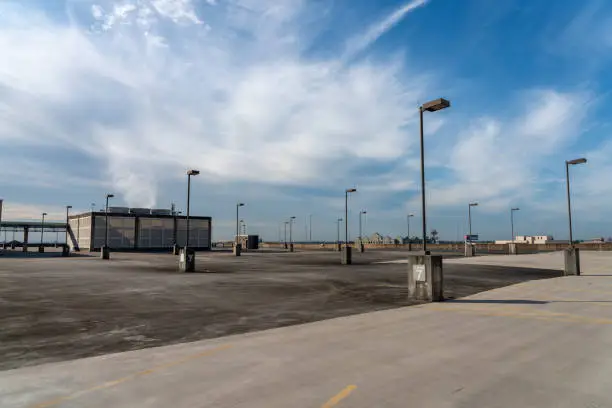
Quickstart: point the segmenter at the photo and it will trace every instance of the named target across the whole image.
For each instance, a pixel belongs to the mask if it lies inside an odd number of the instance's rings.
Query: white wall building
[[[538,236],[515,236],[514,242],[510,240],[496,240],[495,243],[498,244],[507,244],[511,243],[524,244],[544,244],[563,243],[567,243],[567,241],[559,240],[554,240],[553,236],[547,235],[542,235]]]

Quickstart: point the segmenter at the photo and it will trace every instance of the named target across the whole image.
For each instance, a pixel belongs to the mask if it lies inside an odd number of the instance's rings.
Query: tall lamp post
[[[347,265],[352,263],[351,254],[351,248],[349,244],[348,227],[348,200],[349,194],[358,191],[354,188],[350,188],[345,190],[345,218],[344,216],[345,224],[345,244],[342,250],[341,259],[341,263]]]
[[[185,249],[189,249],[190,229],[190,191],[191,177],[196,176],[200,174],[199,170],[192,169],[187,171],[188,181],[187,197],[186,220],[186,230],[187,228],[186,234]]]
[[[289,223],[290,222],[286,221],[284,223],[284,248],[287,249],[288,249],[287,234],[287,227]]]
[[[105,205],[105,227],[104,244],[101,250],[101,258],[106,260],[110,259],[110,253],[108,245],[108,233],[109,229],[108,224],[108,208],[109,200],[110,198],[114,198],[114,194],[106,194]]]
[[[411,247],[410,232],[410,218],[415,216],[413,215],[415,214],[409,213],[407,216],[407,238],[408,250],[411,251]]]
[[[579,248],[574,247],[572,223],[571,203],[570,194],[570,189],[569,166],[574,165],[583,164],[587,162],[587,158],[577,158],[579,159],[570,160],[565,162],[566,166],[566,176],[567,198],[568,209],[569,231],[569,246],[564,252],[564,275],[580,275],[580,265]]]
[[[341,250],[340,232],[340,224],[343,220],[342,218],[338,218],[336,221],[337,225],[337,249],[340,250]]]
[[[345,225],[345,246],[347,246],[347,248],[349,244],[348,229],[348,198],[349,194],[357,191],[355,188],[345,189],[345,217],[344,219],[346,220]]]
[[[359,214],[359,238],[360,252],[364,252],[365,247],[364,246],[363,242],[362,229],[362,216],[368,213],[366,212],[368,211],[362,210]]]
[[[420,153],[421,159],[421,176],[422,222],[423,248],[424,253],[427,254],[426,229],[426,223],[425,180],[425,170],[424,147],[424,132],[423,115],[425,111],[430,112],[435,112],[450,107],[450,101],[441,98],[426,103],[419,107],[420,125],[420,143],[421,149]]]
[[[472,202],[474,203],[469,203],[468,208],[468,218],[469,236],[469,241],[471,242],[472,231],[471,212],[471,208],[479,205],[478,204],[477,202],[476,202]]]
[[[583,164],[587,162],[587,158],[581,158],[577,159],[571,160],[565,162],[566,164],[566,176],[567,198],[568,209],[569,229],[569,243],[570,247],[573,246],[573,238],[572,219],[571,208],[570,189],[569,166],[572,165]]]
[[[186,217],[186,233],[185,246],[179,256],[179,272],[191,272],[195,271],[195,251],[189,248],[190,232],[190,195],[191,177],[199,175],[200,171],[195,169],[191,169],[186,172],[186,174],[188,177],[187,196]]]
[[[42,213],[41,232],[41,237],[39,249],[39,252],[44,252],[44,228],[45,216],[47,215],[49,215],[45,212]]]
[[[310,214],[309,217],[309,241],[312,242],[312,220],[313,214]]]
[[[294,251],[294,246],[292,238],[292,227],[293,223],[296,218],[295,216],[291,216],[289,220],[289,251],[292,252]]]
[[[512,233],[511,240],[513,244],[515,240],[514,229],[514,212],[520,210],[520,208],[516,207],[515,208],[511,208],[511,235]]]
[[[465,251],[464,255],[467,257],[471,257],[475,255],[475,248],[472,244],[472,231],[471,212],[471,208],[479,205],[478,204],[477,202],[473,202],[468,204],[468,236],[465,242]]]
[[[237,203],[236,206],[236,234],[234,246],[234,251],[233,251],[235,256],[240,256],[241,254],[240,232],[239,210],[240,208],[241,207],[245,205],[244,203]]]

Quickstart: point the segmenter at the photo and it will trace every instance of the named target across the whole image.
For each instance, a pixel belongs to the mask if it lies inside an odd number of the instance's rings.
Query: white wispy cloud
[[[186,167],[198,167],[209,180],[304,185],[330,185],[348,175],[357,163],[370,160],[385,162],[406,155],[411,144],[404,135],[404,127],[415,119],[415,114],[404,109],[425,93],[426,80],[410,79],[408,67],[397,61],[367,61],[342,66],[337,59],[309,59],[302,54],[310,38],[302,39],[301,14],[317,12],[298,0],[268,1],[236,0],[209,8],[215,15],[210,30],[189,16],[196,11],[193,1],[142,0],[130,2],[106,2],[87,5],[93,22],[102,22],[103,30],[90,31],[87,18],[66,27],[40,13],[34,17],[41,22],[34,28],[31,24],[34,12],[15,14],[0,32],[0,53],[13,63],[0,67],[0,83],[5,89],[0,104],[10,111],[10,129],[0,130],[0,140],[11,138],[13,142],[38,146],[57,143],[107,163],[106,173],[130,205],[149,206],[156,202],[158,182],[180,176]],[[143,14],[152,16],[143,23]]]
[[[580,132],[592,96],[587,92],[564,93],[551,90],[533,90],[524,94],[519,100],[524,110],[513,116],[501,118],[484,117],[472,121],[471,126],[460,133],[449,153],[447,168],[452,172],[452,176],[445,180],[437,180],[431,192],[431,204],[444,206],[464,204],[469,201],[479,200],[483,202],[482,208],[486,211],[498,211],[511,205],[518,200],[526,200],[535,193],[541,180],[540,172],[548,166],[549,160],[562,152],[574,141],[580,137]]]
[[[370,26],[365,32],[350,39],[347,43],[344,58],[345,60],[349,59],[365,50],[375,42],[382,36],[398,24],[411,12],[418,8],[426,5],[431,0],[413,0],[397,8],[386,17]]]

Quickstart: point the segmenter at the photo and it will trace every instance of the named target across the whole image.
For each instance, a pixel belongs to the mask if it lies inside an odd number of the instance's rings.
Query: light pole
[[[296,218],[295,216],[291,216],[289,220],[289,248],[290,252],[293,252],[294,248],[293,242],[292,239],[292,228],[293,220],[297,219]]]
[[[239,239],[240,234],[240,230],[239,211],[240,207],[244,206],[246,204],[242,203],[237,203],[236,206],[236,234],[234,246],[234,255],[239,256],[242,248],[241,249],[240,237]]]
[[[411,249],[410,230],[410,218],[415,216],[413,215],[415,214],[409,213],[407,216],[407,240],[408,248],[409,252]]]
[[[362,232],[362,216],[368,213],[366,212],[368,211],[362,210],[359,214],[359,246],[360,252],[364,252],[364,248]]]
[[[363,210],[359,212],[359,238],[360,244],[362,241],[362,216],[367,214],[367,211]]]
[[[287,226],[289,223],[290,222],[286,221],[284,223],[284,248],[287,249],[288,249],[287,236]]]
[[[420,153],[421,157],[421,178],[422,212],[422,222],[423,250],[426,255],[427,253],[426,244],[426,213],[425,190],[425,170],[424,147],[424,133],[423,114],[425,111],[430,112],[435,112],[450,107],[450,102],[445,99],[441,98],[426,103],[419,107],[420,119],[420,143],[421,149]]]
[[[469,240],[471,243],[472,237],[471,239],[472,233],[471,212],[471,208],[477,206],[478,206],[478,202],[468,203],[468,216],[469,234]]]
[[[44,228],[45,216],[47,215],[49,215],[45,212],[42,213],[41,232],[41,237],[39,249],[39,252],[44,252]]]
[[[581,158],[577,159],[571,160],[565,162],[566,166],[566,175],[567,197],[568,210],[569,228],[569,246],[572,247],[573,245],[573,241],[572,218],[571,210],[570,189],[569,166],[572,165],[583,164],[587,162],[587,158]]]
[[[348,198],[349,194],[357,191],[355,188],[345,189],[345,215],[344,219],[346,220],[345,223],[345,245],[347,248],[349,244],[348,229]]]
[[[312,219],[313,215],[311,213],[309,216],[309,241],[312,242]]]
[[[73,208],[72,207],[71,205],[67,205],[66,208],[66,238],[65,236],[66,245],[68,245],[68,237],[69,219],[69,210]]]
[[[343,220],[342,218],[338,218],[336,222],[337,222],[337,247],[339,251],[341,247],[340,236],[340,224]]]
[[[515,208],[511,208],[511,229],[512,236],[511,238],[513,244],[515,240],[514,231],[514,212],[520,210],[520,208],[516,207]]]
[[[187,198],[186,221],[186,230],[187,228],[186,234],[185,249],[188,249],[189,245],[190,231],[190,187],[191,181],[190,181],[192,176],[196,176],[200,174],[199,170],[192,169],[187,171],[188,181]]]
[[[102,248],[101,249],[101,258],[106,260],[110,259],[110,253],[108,245],[108,233],[109,229],[108,224],[108,206],[109,200],[110,198],[114,198],[114,194],[106,194],[105,205],[105,229],[104,244]]]
[[[91,212],[94,212],[96,204],[95,203],[91,203]]]
[[[195,251],[189,248],[190,230],[190,195],[191,177],[199,175],[200,171],[195,169],[191,169],[186,172],[186,174],[188,177],[187,196],[186,217],[186,233],[185,246],[182,252],[179,256],[179,272],[193,272],[195,269]]]

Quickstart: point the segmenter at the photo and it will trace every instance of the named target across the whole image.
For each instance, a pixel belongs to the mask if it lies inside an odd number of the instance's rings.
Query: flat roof
[[[70,215],[69,218],[70,219],[78,218],[86,216],[105,216],[108,214],[109,217],[120,217],[137,218],[135,217],[145,218],[178,219],[187,219],[186,215],[174,215],[152,214],[143,214],[121,213],[98,211],[91,212],[85,212],[85,213]],[[190,215],[189,218],[191,219],[208,220],[212,220],[211,216],[198,216]]]

